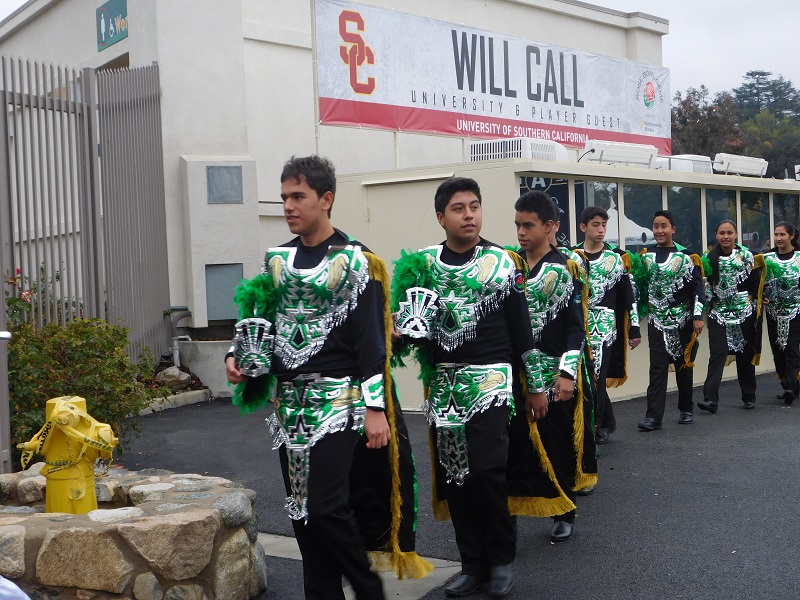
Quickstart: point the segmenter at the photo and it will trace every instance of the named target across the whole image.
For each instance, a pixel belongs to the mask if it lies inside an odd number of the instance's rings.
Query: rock
[[[0,506],[0,514],[27,514],[44,513],[44,506]]]
[[[118,526],[118,531],[122,538],[143,558],[157,574],[166,579],[178,581],[197,576],[210,562],[213,546],[214,538],[220,526],[220,518],[217,510],[201,509],[192,510],[144,518],[134,523],[126,523]]]
[[[190,584],[192,585],[181,585],[170,588],[164,596],[163,600],[207,600],[208,597],[200,585]]]
[[[237,527],[248,521],[253,514],[252,507],[250,500],[246,495],[240,492],[236,492],[221,496],[214,501],[212,507],[219,510],[224,524],[229,528]]]
[[[144,515],[144,511],[136,507],[123,507],[116,509],[99,509],[89,512],[87,516],[94,522],[101,523],[115,523],[140,517]]]
[[[133,592],[136,600],[162,600],[164,595],[162,588],[154,574],[147,572],[137,576],[134,583]]]
[[[199,506],[195,503],[163,503],[165,504],[160,504],[155,507],[155,512],[167,512],[189,508]]]
[[[214,591],[217,598],[223,598],[231,600],[248,600],[251,585],[250,542],[244,531],[238,530],[231,537],[221,544],[217,553],[214,580]]]
[[[250,550],[251,574],[251,580],[250,584],[249,597],[254,597],[265,590],[267,585],[267,560],[265,552],[260,543],[253,543]]]
[[[181,371],[176,367],[173,366],[163,370],[154,376],[155,382],[161,385],[166,385],[173,391],[182,389],[188,387],[191,383],[192,379],[190,375]]]
[[[80,589],[76,591],[75,595],[77,600],[91,600],[97,596],[97,594],[89,590]]]
[[[172,489],[176,486],[171,483],[149,483],[151,484],[139,485],[129,488],[128,495],[130,500],[135,506],[149,500],[159,500],[164,497],[160,492]]]
[[[20,503],[27,504],[40,501],[44,498],[46,483],[46,477],[39,475],[28,477],[23,477],[19,482],[17,486],[17,495]]]
[[[137,473],[139,476],[148,477],[152,477],[154,476],[159,477],[166,476],[170,476],[174,474],[173,472],[168,470],[155,468],[149,468],[141,470]]]
[[[53,589],[40,586],[38,586],[27,592],[31,600],[60,600],[61,596],[58,591]]]
[[[254,511],[251,517],[247,522],[244,527],[247,534],[251,542],[256,542],[258,538],[259,529],[258,528],[258,514]]]
[[[15,579],[23,577],[25,573],[25,538],[26,528],[20,525],[9,525],[0,528],[0,575],[8,578]]]
[[[28,467],[27,469],[22,472],[22,477],[25,478],[40,476],[41,469],[47,464],[44,462],[37,462]]]
[[[26,521],[25,517],[16,517],[9,516],[5,517],[0,517],[0,527],[18,524],[23,523]]]
[[[10,473],[6,474],[0,474],[0,503],[11,500],[16,500],[16,489],[21,476],[16,473]]]
[[[122,593],[130,580],[134,568],[126,559],[109,533],[86,528],[74,528],[47,531],[36,559],[36,579],[44,585],[59,587],[73,587],[83,589],[102,590],[118,594]]]
[[[106,482],[96,481],[95,486],[95,491],[96,497],[98,502],[103,502],[107,503],[112,501],[113,497],[113,493],[110,487]]]

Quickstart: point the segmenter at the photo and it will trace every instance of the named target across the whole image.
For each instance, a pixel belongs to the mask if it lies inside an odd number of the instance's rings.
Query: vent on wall
[[[505,159],[510,158],[524,158],[536,160],[557,161],[569,162],[569,156],[566,148],[557,142],[533,138],[512,138],[508,139],[470,142],[470,162]]]

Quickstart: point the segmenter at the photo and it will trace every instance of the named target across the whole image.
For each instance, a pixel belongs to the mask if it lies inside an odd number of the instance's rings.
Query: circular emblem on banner
[[[648,110],[652,109],[655,104],[655,99],[656,93],[655,86],[652,81],[649,81],[644,85],[643,100],[645,106]]]
[[[648,111],[653,110],[659,100],[662,100],[662,91],[661,86],[654,72],[649,70],[643,72],[638,80],[636,88],[636,96]]]

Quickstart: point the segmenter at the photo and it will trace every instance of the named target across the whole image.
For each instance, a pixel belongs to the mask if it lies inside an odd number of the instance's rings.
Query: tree
[[[795,124],[800,125],[800,93],[794,87],[791,81],[786,79],[781,75],[772,78],[772,72],[761,70],[756,70],[745,73],[744,84],[732,90],[744,120],[754,119],[762,110],[767,110],[781,118],[787,117],[793,120]]]
[[[786,174],[793,178],[795,164],[800,164],[800,128],[788,117],[780,118],[765,108],[754,118],[749,120],[742,125],[742,130],[744,142],[744,155],[762,157],[769,162],[767,176],[783,179]]]
[[[697,154],[711,157],[718,152],[741,153],[743,142],[738,126],[740,115],[734,96],[727,92],[718,93],[712,100],[708,90],[704,85],[698,89],[689,87],[684,97],[680,91],[676,92],[672,112],[672,149],[674,154]]]

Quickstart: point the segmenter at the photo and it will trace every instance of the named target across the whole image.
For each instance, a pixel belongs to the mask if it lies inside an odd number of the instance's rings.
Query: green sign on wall
[[[96,22],[97,44],[98,52],[102,51],[114,44],[128,37],[128,23],[127,0],[110,0],[96,10]]]

